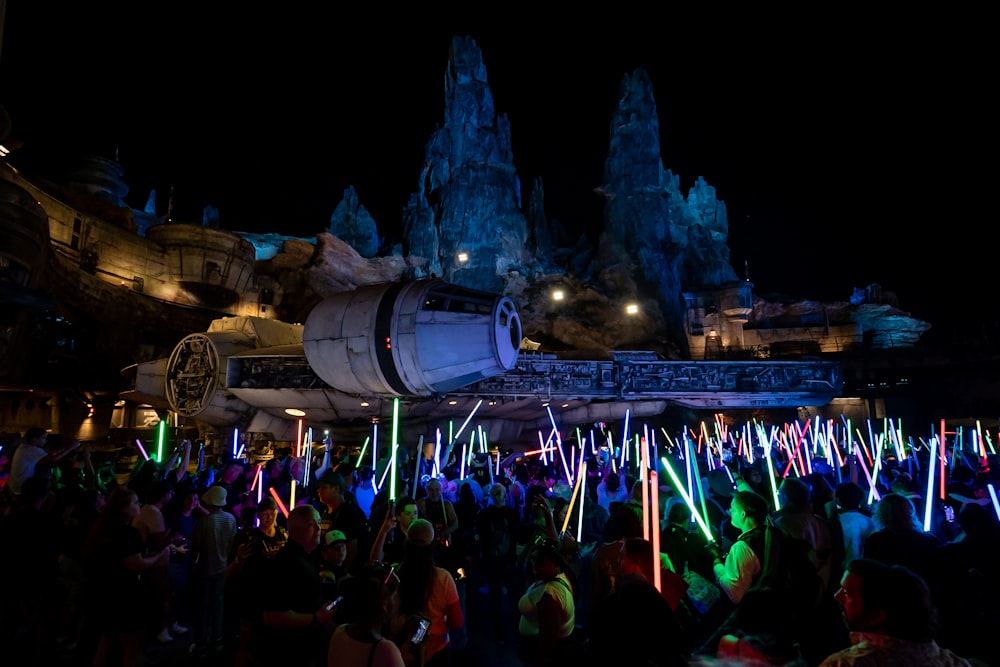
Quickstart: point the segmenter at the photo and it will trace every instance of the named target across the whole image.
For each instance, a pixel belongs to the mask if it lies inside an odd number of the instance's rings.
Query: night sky
[[[0,56],[0,100],[12,118],[12,136],[25,144],[10,160],[31,172],[55,174],[68,159],[84,152],[119,158],[130,186],[129,204],[140,209],[154,187],[161,215],[172,184],[175,220],[200,222],[204,205],[214,205],[225,229],[310,236],[324,230],[346,187],[353,185],[385,237],[401,237],[401,209],[416,187],[426,142],[443,115],[443,82],[451,36],[468,33],[482,51],[497,110],[510,118],[514,158],[525,196],[539,175],[545,184],[547,214],[571,228],[597,232],[603,203],[593,191],[601,182],[611,116],[623,75],[643,66],[652,77],[660,118],[662,164],[680,177],[684,191],[703,175],[729,210],[731,261],[742,278],[746,260],[758,293],[847,301],[852,289],[876,282],[897,294],[901,309],[935,323],[995,309],[993,184],[985,175],[996,145],[993,57],[976,34],[985,17],[930,15],[843,16],[694,13],[599,12],[541,20],[535,11],[497,4],[482,17],[395,15],[390,27],[354,11],[314,10],[311,4],[234,5],[240,13],[225,14],[190,3],[119,3],[116,11],[41,1],[8,3]]]

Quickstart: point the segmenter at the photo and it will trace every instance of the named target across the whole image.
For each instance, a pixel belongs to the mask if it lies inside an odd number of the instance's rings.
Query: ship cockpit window
[[[423,306],[423,310],[430,310],[467,313],[488,315],[492,313],[495,296],[454,285],[449,285],[429,292]]]

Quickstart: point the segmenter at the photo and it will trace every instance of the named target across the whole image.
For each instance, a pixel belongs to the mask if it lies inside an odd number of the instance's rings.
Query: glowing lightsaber
[[[546,405],[546,409],[555,433],[557,448],[563,465],[564,471],[566,475],[567,483],[572,483],[573,479],[563,449],[563,445],[561,440],[561,436],[559,432],[550,406]]]
[[[392,452],[390,460],[390,467],[392,471],[390,478],[390,499],[396,499],[396,479],[397,475],[396,468],[398,440],[399,412],[400,397],[394,397],[393,401]]]
[[[422,433],[419,437],[419,441],[415,458],[415,467],[413,477],[413,482],[411,496],[415,498],[417,494],[417,489],[419,481],[421,464],[423,457],[423,446],[424,436]]]
[[[578,520],[577,541],[578,544],[582,542],[582,532],[584,513],[584,504],[586,500],[586,491],[580,495],[580,499]],[[586,463],[582,461],[578,480],[586,478]]]
[[[691,511],[693,516],[709,542],[714,542],[715,538],[698,511],[673,469],[668,459],[664,456],[661,461],[668,473],[675,487]]]
[[[139,439],[137,438],[135,442],[139,450],[145,461],[149,461],[149,457]]]
[[[704,491],[701,474],[697,464],[697,457],[692,450],[691,458],[693,465],[693,469],[696,486],[702,511],[704,517],[708,517],[707,500]]]
[[[465,479],[466,455],[467,444],[463,442],[462,449],[462,454],[460,466],[460,474],[459,479]]]
[[[869,484],[870,488],[875,489],[874,494],[875,500],[881,500],[881,496],[875,487],[872,476],[864,462],[863,456],[855,456],[855,460],[859,463],[862,470]],[[870,498],[867,504],[871,504]]]
[[[278,506],[279,510],[282,512],[283,516],[287,519],[289,515],[289,511],[282,500],[274,487],[270,487],[269,491]]]
[[[366,450],[371,438],[370,436],[366,436],[366,438],[361,449],[358,459],[359,463],[363,460]]]
[[[484,400],[480,399],[475,406],[454,436],[453,442],[459,438],[464,430],[467,426],[482,404]]]
[[[992,483],[988,483],[987,486],[998,520],[1000,520],[1000,501],[998,498],[997,493]]]
[[[440,462],[441,440],[442,433],[439,427],[436,431],[436,438],[434,456],[434,469],[433,471],[435,476],[439,475],[441,469]]]
[[[641,451],[637,457],[640,468],[640,480],[642,484],[642,497],[643,509],[642,513],[643,525],[643,539],[650,540],[649,512],[648,461],[648,451],[645,445],[645,441],[643,438]]]
[[[232,452],[233,458],[238,458],[237,453],[238,449],[239,435],[239,429],[235,427],[233,433]]]
[[[660,523],[659,514],[658,485],[658,472],[654,469],[649,472],[650,483],[652,495],[652,519],[653,528],[652,533],[654,586],[662,593],[660,555],[660,532],[659,527]]]
[[[628,448],[629,438],[628,432],[630,413],[630,409],[627,407],[624,418],[624,422],[621,459],[619,463],[619,467],[624,467],[626,454]]]
[[[263,464],[259,463],[255,465],[255,470],[253,480],[251,484],[250,491],[254,491],[259,481],[262,468]]]
[[[297,481],[293,478],[290,483],[290,492],[289,507],[294,508],[295,506],[296,495]]]
[[[311,426],[307,431],[306,439],[305,458],[305,463],[303,471],[303,477],[302,482],[303,486],[308,487],[311,464],[313,445],[313,432]]]
[[[161,420],[158,425],[157,448],[157,462],[163,462],[163,448],[166,430],[166,420]]]
[[[377,470],[378,439],[378,421],[374,421],[373,424],[372,447],[373,450],[372,465],[373,472]]]
[[[575,483],[569,506],[567,508],[563,523],[561,530],[561,533],[565,533],[567,529],[570,516],[574,507],[578,495],[580,490],[580,483],[583,477],[581,476],[577,478],[576,483]]]
[[[302,457],[303,432],[303,420],[299,419],[297,422],[296,449],[296,457]]]
[[[934,499],[933,495],[934,475],[934,465],[935,449],[931,447],[929,455],[927,489],[924,512],[924,531],[929,532],[931,528],[931,511]]]
[[[939,457],[939,464],[940,468],[939,473],[939,478],[941,482],[940,487],[940,498],[944,501],[946,495],[945,490],[945,470],[946,448],[946,419],[940,419],[940,439],[939,444],[940,448]]]
[[[379,486],[380,488],[384,485],[386,477],[389,473],[392,468],[392,461],[394,460],[396,447],[394,444],[392,453],[390,454],[390,458],[389,463],[383,472],[379,482]]]
[[[773,448],[770,452],[766,452],[765,457],[767,464],[769,474],[770,484],[772,491],[775,510],[780,510],[780,504],[775,476],[774,468],[772,459],[773,455]]]
[[[880,434],[878,439],[876,453],[871,474],[872,483],[869,494],[868,501],[869,506],[873,502],[877,483],[881,465],[883,444],[884,440],[884,434]]]

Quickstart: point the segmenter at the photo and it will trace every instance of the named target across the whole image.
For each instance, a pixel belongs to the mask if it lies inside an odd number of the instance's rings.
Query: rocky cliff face
[[[445,71],[445,116],[426,144],[424,164],[403,214],[403,249],[388,257],[371,218],[350,187],[331,217],[330,235],[319,235],[316,247],[292,244],[259,268],[283,283],[287,311],[301,318],[314,299],[373,281],[434,275],[471,288],[506,294],[517,303],[524,333],[550,350],[652,349],[669,358],[689,358],[685,332],[685,292],[706,292],[739,280],[730,263],[726,206],[702,176],[684,193],[678,176],[663,167],[657,106],[648,74],[641,68],[623,77],[611,122],[603,182],[595,189],[604,199],[604,227],[595,248],[584,234],[576,237],[546,215],[543,182],[537,178],[525,203],[511,148],[511,129],[506,116],[497,113],[480,49],[471,37],[454,37]],[[755,326],[766,326],[767,301],[754,299]],[[922,322],[899,321],[891,328],[920,335]],[[855,308],[852,313],[873,329],[872,319]],[[626,303],[635,303],[640,309],[634,316],[625,316]],[[786,304],[780,304],[784,319],[795,318]],[[563,293],[564,301],[552,300],[555,290]],[[874,314],[906,318],[904,312]]]
[[[445,78],[445,117],[443,123],[432,135],[426,146],[424,166],[419,177],[417,192],[412,194],[404,213],[404,253],[425,258],[427,271],[454,283],[490,291],[501,291],[504,287],[503,277],[510,271],[521,271],[527,258],[526,244],[527,234],[525,217],[521,210],[520,182],[513,164],[509,122],[505,116],[496,114],[480,49],[470,37],[455,37],[452,42]]]

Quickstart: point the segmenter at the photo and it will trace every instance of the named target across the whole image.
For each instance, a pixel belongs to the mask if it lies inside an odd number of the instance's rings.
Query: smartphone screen
[[[420,644],[425,640],[427,632],[430,626],[431,622],[428,618],[421,618],[418,624],[418,626],[410,640],[412,644]]]

